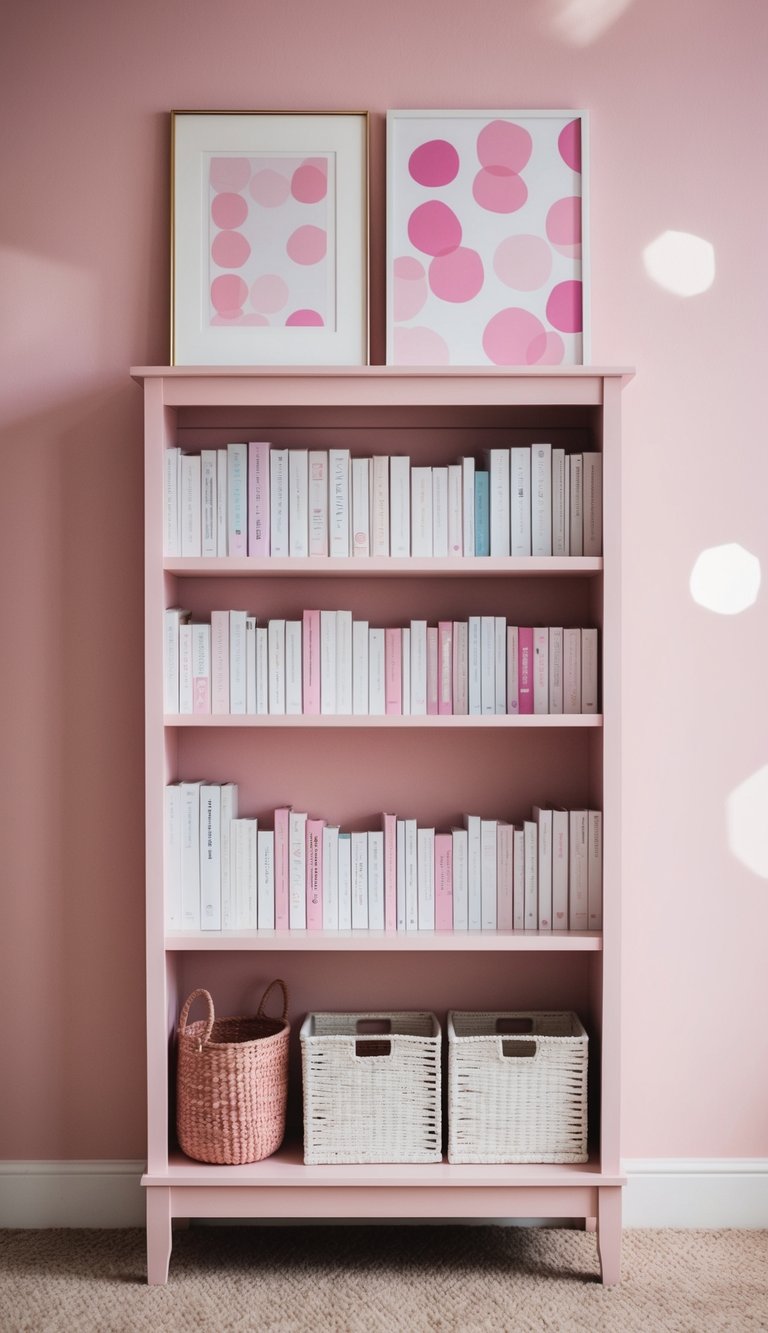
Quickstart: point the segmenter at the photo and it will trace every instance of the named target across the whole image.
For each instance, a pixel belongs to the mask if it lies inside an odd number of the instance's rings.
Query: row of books
[[[412,620],[407,627],[374,628],[345,610],[305,610],[301,620],[275,618],[260,627],[255,616],[240,610],[212,611],[210,623],[192,623],[190,613],[179,607],[165,611],[164,706],[168,714],[428,715],[433,714],[573,714],[598,712],[598,631],[594,628],[511,626],[503,616],[470,616],[467,621],[443,621],[431,626],[424,620]]]
[[[602,553],[602,455],[597,452],[567,452],[548,443],[483,450],[481,467],[473,455],[444,466],[413,466],[408,455],[356,457],[347,449],[276,448],[265,442],[242,442],[189,454],[176,445],[165,451],[164,506],[164,554],[170,557],[305,557],[594,556]]]
[[[238,817],[238,784],[183,781],[166,787],[165,812],[166,924],[169,931],[272,930],[384,930],[388,931],[481,930],[598,931],[602,929],[602,812],[593,810],[567,810],[536,806],[519,825],[473,815],[464,816],[462,826],[445,831],[418,826],[416,820],[383,814],[380,829],[348,832],[327,821],[284,807],[274,810],[273,828],[265,828],[258,819]]]

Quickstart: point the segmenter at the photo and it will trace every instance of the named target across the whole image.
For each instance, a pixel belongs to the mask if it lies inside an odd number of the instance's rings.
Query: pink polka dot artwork
[[[586,117],[578,112],[408,112],[388,113],[388,188],[387,363],[398,365],[479,365],[514,366],[582,364],[585,355],[583,217],[586,184],[581,166]]]
[[[256,155],[218,154],[210,156],[208,177],[210,198],[208,252],[209,325],[213,326],[267,327],[274,324],[293,327],[335,329],[336,256],[329,244],[329,229],[334,220],[328,204],[335,180],[334,154],[264,154]]]

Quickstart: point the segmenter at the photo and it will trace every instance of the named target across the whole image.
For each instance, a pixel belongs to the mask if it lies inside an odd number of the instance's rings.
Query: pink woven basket
[[[206,989],[197,989],[187,998],[180,1015],[178,1031],[177,1098],[177,1133],[180,1147],[190,1158],[209,1163],[235,1165],[261,1160],[276,1151],[284,1138],[288,1072],[288,1051],[290,1026],[286,1020],[288,997],[284,982],[278,979],[267,986],[255,1016],[215,1019],[212,997]],[[280,1019],[264,1015],[265,1002],[275,986],[282,989],[283,1007]],[[206,999],[208,1018],[188,1024],[189,1011],[198,997]]]

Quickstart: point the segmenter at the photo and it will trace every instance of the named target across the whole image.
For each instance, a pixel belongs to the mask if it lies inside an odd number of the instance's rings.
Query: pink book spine
[[[439,635],[437,626],[427,626],[427,715],[438,715],[438,700],[439,688],[438,684],[439,670]]]
[[[439,647],[438,706],[438,713],[442,715],[453,713],[453,623],[449,621],[443,621],[438,624]]]
[[[435,930],[453,930],[453,874],[452,837],[450,833],[435,833]]]
[[[248,552],[250,556],[264,557],[270,555],[270,494],[269,490],[270,444],[262,442],[250,442],[248,448]]]
[[[497,829],[497,930],[513,930],[513,874],[514,852],[514,825],[499,822]]]
[[[520,626],[518,630],[518,701],[520,714],[533,714],[533,628]]]
[[[385,713],[400,715],[402,711],[402,630],[398,628],[386,628],[385,633]]]
[[[230,710],[229,687],[229,611],[215,611],[211,612],[211,713],[216,714],[228,714]]]
[[[389,932],[395,932],[397,927],[397,860],[396,815],[384,813],[382,819],[384,838],[384,896],[385,930]]]
[[[303,617],[302,650],[303,654],[303,713],[311,715],[319,715],[321,710],[320,671],[320,610],[304,610]]]
[[[325,825],[325,820],[308,818],[306,825],[306,924],[308,930],[323,930],[323,921],[322,877],[323,873],[323,833]]]
[[[274,818],[274,866],[275,888],[275,929],[289,930],[289,808],[276,808]]]

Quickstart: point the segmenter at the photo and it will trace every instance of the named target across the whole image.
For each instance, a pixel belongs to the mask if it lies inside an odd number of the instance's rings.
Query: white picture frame
[[[588,115],[584,110],[394,110],[387,113],[387,271],[386,360],[389,365],[468,365],[498,366],[586,364],[589,360]]]
[[[172,111],[171,365],[362,365],[368,363],[368,112],[234,112]]]

